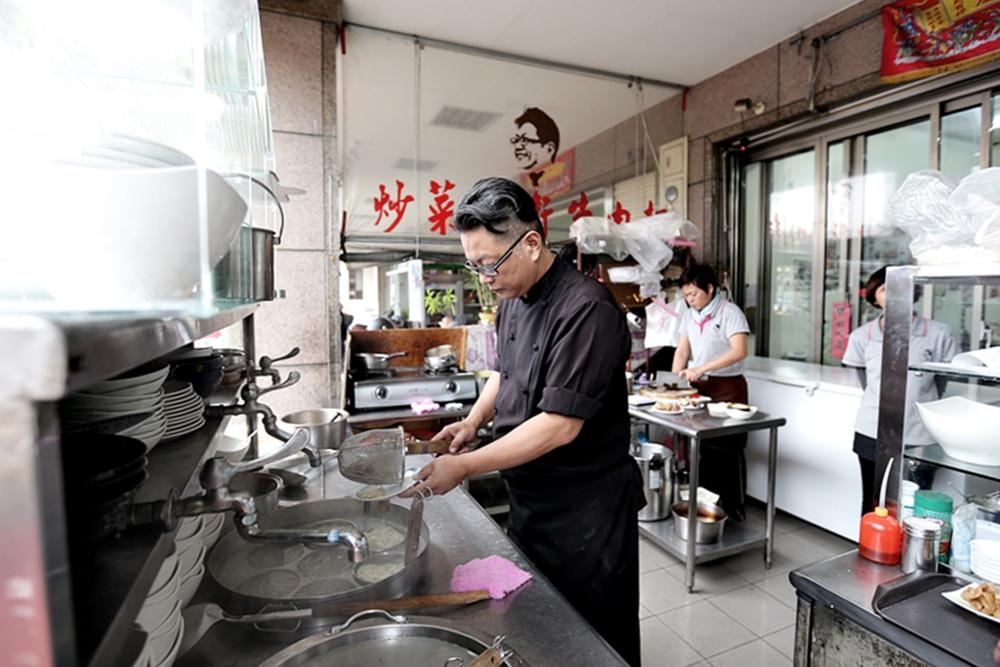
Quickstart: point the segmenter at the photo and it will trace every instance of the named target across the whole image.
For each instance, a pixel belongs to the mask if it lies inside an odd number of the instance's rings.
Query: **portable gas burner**
[[[453,369],[441,371],[430,371],[422,367],[411,368],[395,367],[388,372],[373,373],[369,372],[355,377],[353,382],[354,394],[354,409],[361,410],[395,408],[408,406],[418,399],[425,398],[440,403],[473,401],[477,396],[477,382],[474,374]]]

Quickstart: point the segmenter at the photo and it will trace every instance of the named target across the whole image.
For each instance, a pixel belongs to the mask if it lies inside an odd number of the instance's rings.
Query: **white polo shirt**
[[[842,361],[844,365],[866,369],[866,385],[856,419],[855,431],[874,439],[877,435],[882,362],[883,332],[879,323],[880,317],[859,327],[851,333]],[[912,324],[909,348],[909,365],[926,362],[949,362],[956,353],[956,345],[950,329],[947,325],[917,316]],[[909,372],[907,376],[906,401],[903,441],[905,445],[920,445],[931,444],[935,441],[923,424],[913,407],[913,403],[939,400],[939,396],[934,374]]]
[[[691,350],[691,357],[688,367],[695,367],[716,359],[730,350],[730,339],[733,335],[750,332],[746,317],[739,307],[720,297],[721,301],[713,313],[707,317],[701,317],[690,307],[685,313],[681,325],[680,334],[687,337]],[[711,371],[707,375],[713,377],[729,377],[741,375],[743,370],[743,361],[732,365]]]

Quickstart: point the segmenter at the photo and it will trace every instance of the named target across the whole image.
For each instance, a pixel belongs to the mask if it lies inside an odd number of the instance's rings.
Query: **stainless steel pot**
[[[222,385],[231,385],[238,384],[245,378],[247,369],[247,360],[244,350],[233,348],[226,348],[217,350],[223,355],[223,372]]]
[[[670,505],[673,495],[673,484],[671,475],[673,454],[670,450],[663,446],[654,444],[643,444],[632,454],[641,470],[643,481],[643,489],[647,504],[638,514],[639,521],[657,521],[666,518],[670,511]]]
[[[425,368],[432,371],[439,371],[448,369],[457,365],[457,356],[454,349],[451,345],[440,345],[426,350],[424,358]]]
[[[713,504],[698,502],[697,519],[695,533],[695,540],[697,544],[713,544],[721,541],[727,515],[721,507]],[[688,501],[680,501],[672,505],[672,513],[674,521],[674,531],[676,536],[686,541],[688,534],[688,511],[689,505]]]
[[[281,421],[294,429],[303,428],[309,432],[310,443],[317,449],[339,449],[342,443],[347,436],[349,414],[345,410],[321,408],[298,411],[281,416]]]
[[[309,636],[289,646],[262,663],[262,667],[278,667],[288,665],[320,664],[339,665],[471,665],[477,657],[492,646],[501,645],[505,652],[499,663],[485,663],[511,667],[528,665],[505,640],[491,638],[441,618],[414,616],[395,616],[383,610],[369,610],[355,615],[342,625],[328,631]]]
[[[389,367],[390,359],[406,356],[406,352],[396,352],[394,353],[356,353],[353,355],[363,369],[369,371],[386,371]]]
[[[228,487],[231,492],[245,492],[253,498],[257,509],[262,512],[269,512],[278,508],[280,491],[283,485],[282,481],[277,475],[266,472],[255,471],[239,473],[233,476]]]

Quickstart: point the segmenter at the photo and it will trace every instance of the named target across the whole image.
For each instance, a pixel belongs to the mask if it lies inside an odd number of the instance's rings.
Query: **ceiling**
[[[612,4],[598,0],[510,0],[487,2],[480,0],[422,0],[413,3],[396,0],[344,0],[345,21],[490,49],[679,83],[693,86],[813,24],[854,4],[856,0],[706,0],[695,2],[676,0],[619,0]]]
[[[455,244],[455,236],[429,233],[430,182],[448,179],[457,185],[450,194],[457,200],[476,179],[493,174],[516,178],[520,170],[512,155],[510,138],[516,129],[514,121],[527,107],[540,107],[559,124],[561,153],[676,94],[679,90],[647,84],[641,92],[624,81],[582,75],[430,46],[418,50],[410,39],[354,28],[347,30],[346,50],[337,67],[342,92],[337,114],[341,123],[344,209],[348,214],[347,235],[371,249],[421,236],[421,247],[434,241]],[[853,3],[845,0],[732,0],[682,4],[676,0],[622,0],[616,4],[615,21],[607,21],[608,5],[589,0],[592,11],[582,11],[583,2],[510,0],[499,2],[427,0],[345,0],[344,19],[352,23],[488,49],[689,85],[697,83],[745,59]],[[416,197],[392,235],[385,235],[387,222],[376,223],[374,197],[383,183],[394,196],[396,179],[405,182],[405,193]],[[451,107],[486,120],[476,129],[443,126],[434,119]],[[611,151],[651,148],[636,129],[615,133]],[[638,174],[652,165],[636,165]]]

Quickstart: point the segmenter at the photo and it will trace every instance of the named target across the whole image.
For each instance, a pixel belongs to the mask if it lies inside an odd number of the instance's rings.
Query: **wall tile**
[[[261,11],[274,11],[309,18],[313,18],[336,23],[342,20],[343,6],[343,0],[260,0],[259,4]]]
[[[705,220],[704,215],[704,206],[705,188],[703,183],[689,184],[688,191],[687,211],[688,219],[697,225],[701,231],[703,239],[705,234],[704,225]]]
[[[325,272],[326,258],[323,252],[277,250],[276,252],[275,273],[275,285],[280,294],[283,289],[286,297],[262,304],[257,315],[257,346],[258,356],[265,355],[276,356],[284,354],[293,347],[297,346],[302,350],[294,362],[303,364],[328,362],[326,290]]]
[[[286,225],[281,247],[286,248],[323,250],[325,244],[323,137],[275,132],[276,169],[283,185],[305,189],[305,194],[291,197],[289,202],[283,203]]]
[[[575,158],[576,162],[575,182],[574,187],[590,187],[604,175],[614,170],[615,164],[615,129],[611,128],[580,144],[576,148]]]
[[[687,112],[684,118],[685,133],[691,138],[701,137],[719,129],[741,123],[741,115],[732,109],[736,99],[745,98],[764,102],[768,109],[773,109],[777,103],[778,50],[772,47],[697,85],[689,91]]]
[[[683,136],[683,113],[681,109],[681,94],[679,90],[676,95],[665,100],[645,111],[646,122],[652,143],[658,149],[660,145],[674,140]]]
[[[321,23],[315,20],[304,19],[266,11],[261,13],[261,28],[265,56],[273,125],[274,130],[314,134],[320,134],[322,130],[322,56]]]
[[[707,141],[701,138],[697,138],[693,139],[689,138],[688,145],[688,183],[691,184],[703,181],[705,177],[704,166],[705,154]]]

